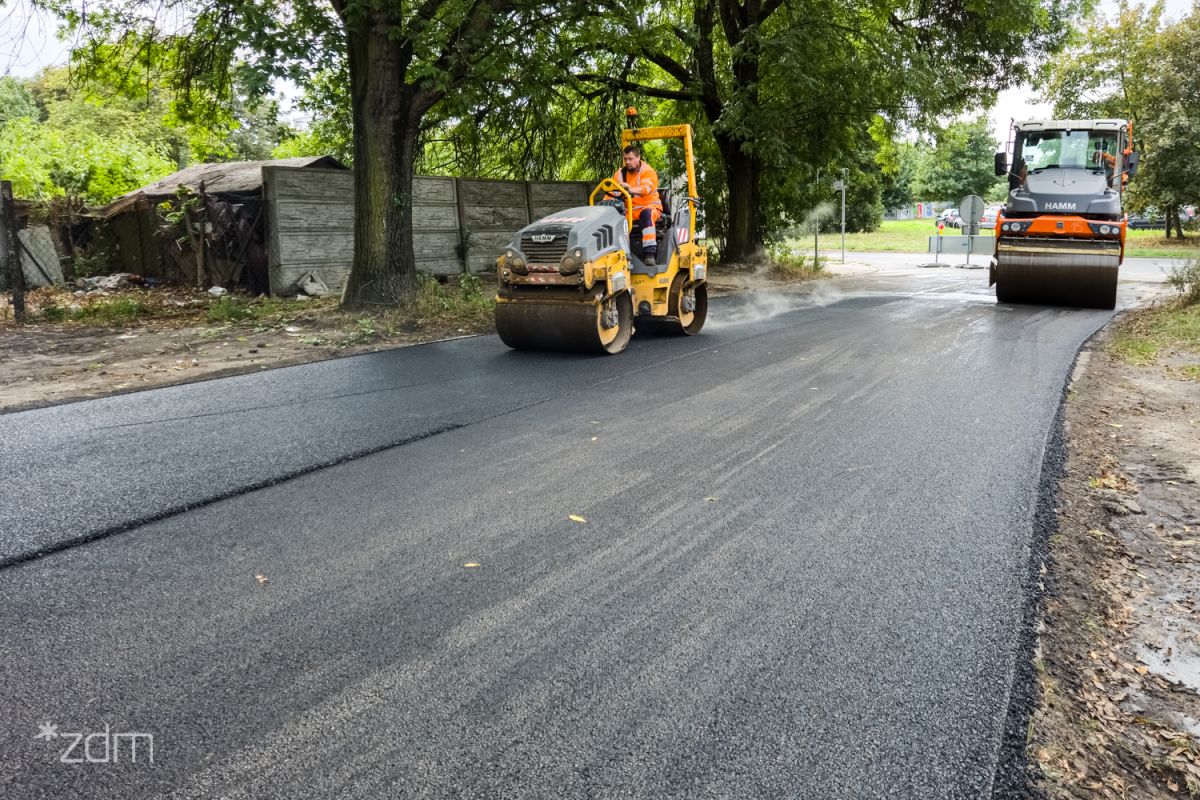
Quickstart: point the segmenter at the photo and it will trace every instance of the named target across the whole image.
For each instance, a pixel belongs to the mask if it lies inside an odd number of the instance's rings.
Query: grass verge
[[[1173,357],[1172,371],[1183,379],[1200,380],[1200,362],[1200,352],[1200,258],[1194,258],[1189,263],[1174,268],[1167,281],[1177,290],[1177,296],[1168,302],[1132,313],[1119,324],[1108,344],[1109,352],[1126,363],[1134,365],[1157,364],[1162,358]]]

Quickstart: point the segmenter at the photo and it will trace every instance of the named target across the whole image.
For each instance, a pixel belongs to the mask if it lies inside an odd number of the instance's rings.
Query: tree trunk
[[[421,90],[405,84],[400,45],[387,37],[387,26],[368,19],[348,30],[349,60],[354,131],[355,231],[353,263],[344,296],[344,308],[399,305],[413,294],[417,284],[412,235],[412,180],[421,120],[430,102]]]
[[[761,158],[744,150],[749,143],[721,126],[731,124],[725,117],[731,104],[739,108],[739,126],[759,123],[759,81],[761,56],[757,29],[763,20],[761,4],[755,0],[742,5],[734,0],[721,0],[719,11],[726,40],[735,55],[732,64],[732,95],[730,104],[721,104],[718,118],[713,119],[711,104],[705,105],[722,158],[727,181],[728,195],[726,239],[720,253],[723,261],[755,262],[761,259],[763,252],[761,180],[764,171]],[[710,89],[715,92],[715,83]]]
[[[1180,218],[1180,210],[1179,206],[1173,205],[1168,209],[1166,223],[1168,231],[1168,239],[1170,229],[1173,226],[1179,239],[1183,239],[1182,221]]]
[[[719,136],[717,138],[725,171],[728,189],[727,226],[724,244],[721,248],[722,262],[753,262],[761,259],[763,247],[762,230],[759,220],[761,166],[757,159],[742,152],[738,142]]]

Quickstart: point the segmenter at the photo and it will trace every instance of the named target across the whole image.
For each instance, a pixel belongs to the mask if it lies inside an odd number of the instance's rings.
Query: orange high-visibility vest
[[[662,202],[658,191],[659,181],[655,170],[644,161],[637,171],[628,171],[623,167],[617,168],[613,178],[617,183],[628,183],[633,190],[633,214],[635,218],[645,209],[654,209],[659,213],[654,216],[662,213]]]

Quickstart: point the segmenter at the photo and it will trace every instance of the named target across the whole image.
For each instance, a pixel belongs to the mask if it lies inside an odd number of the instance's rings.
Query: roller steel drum
[[[994,276],[997,300],[1003,302],[1111,309],[1115,307],[1119,264],[1121,260],[1120,243],[1076,240],[1063,241],[1030,239],[1022,240],[1002,239],[998,244]]]
[[[543,300],[525,299],[513,301],[498,300],[496,307],[496,327],[501,340],[513,349],[615,354],[625,349],[633,332],[632,300],[627,292],[621,292],[606,302],[550,299]]]

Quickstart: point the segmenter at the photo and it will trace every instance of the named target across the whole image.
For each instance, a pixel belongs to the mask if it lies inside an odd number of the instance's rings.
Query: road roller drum
[[[1037,240],[1011,241],[1000,240],[997,245],[993,277],[999,302],[1045,304],[1089,308],[1115,308],[1119,265],[1121,261],[1120,243],[1104,242]]]

